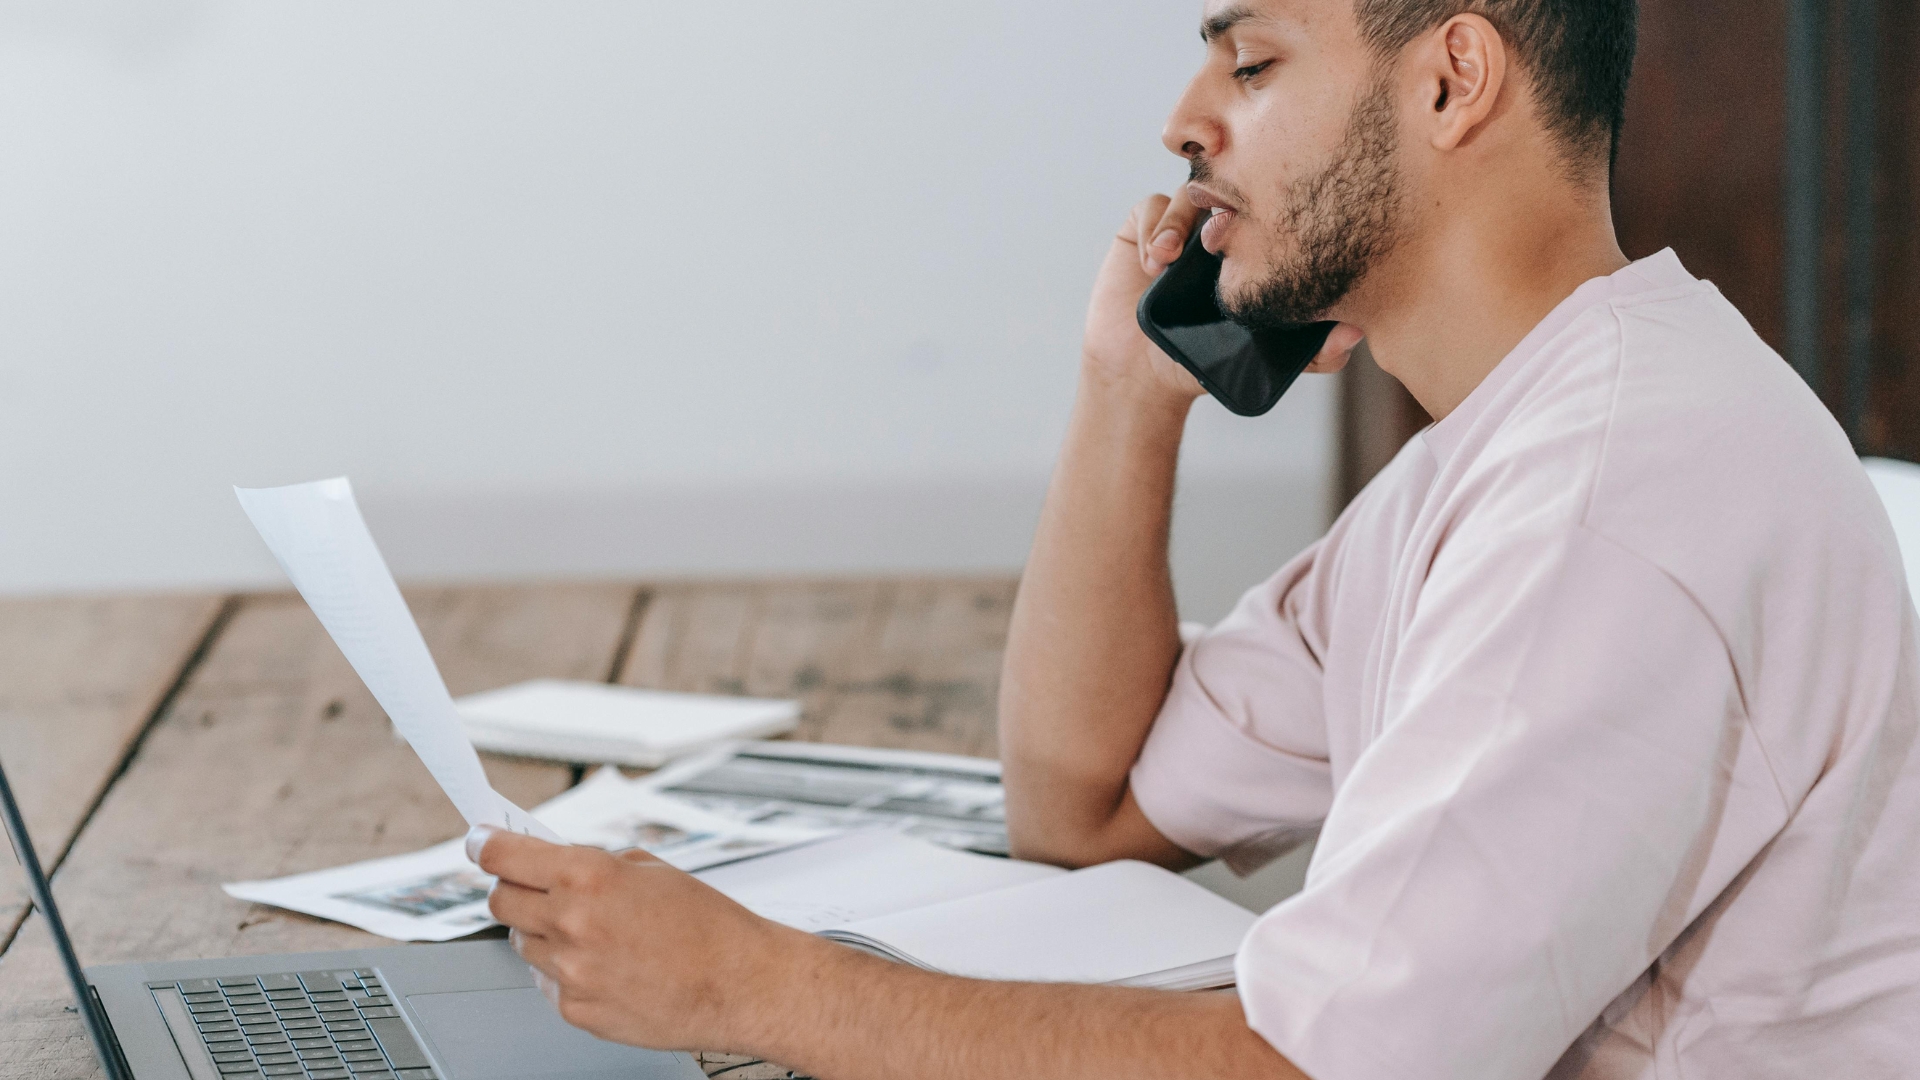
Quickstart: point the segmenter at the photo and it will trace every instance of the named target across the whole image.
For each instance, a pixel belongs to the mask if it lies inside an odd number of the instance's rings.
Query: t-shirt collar
[[[1630,295],[1691,284],[1696,281],[1670,248],[1632,263],[1611,275],[1586,281],[1551,311],[1447,417],[1426,429],[1421,435],[1439,467],[1444,467],[1479,417],[1485,413],[1504,385],[1550,342],[1588,310]]]

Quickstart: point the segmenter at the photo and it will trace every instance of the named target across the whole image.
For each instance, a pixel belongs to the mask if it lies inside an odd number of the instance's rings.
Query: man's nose
[[[1170,116],[1163,131],[1163,143],[1170,152],[1187,159],[1199,156],[1218,156],[1222,148],[1224,131],[1207,105],[1201,76],[1196,76],[1183,93]]]

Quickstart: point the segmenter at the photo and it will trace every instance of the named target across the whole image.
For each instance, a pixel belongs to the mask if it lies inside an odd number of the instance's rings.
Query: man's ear
[[[1508,73],[1508,56],[1505,42],[1488,19],[1474,13],[1454,16],[1434,32],[1419,57],[1421,83],[1431,95],[1432,121],[1429,128],[1434,149],[1444,151],[1461,147],[1483,128],[1499,102]]]

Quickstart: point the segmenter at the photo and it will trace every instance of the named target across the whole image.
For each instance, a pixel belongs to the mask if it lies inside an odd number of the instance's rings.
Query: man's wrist
[[[1183,430],[1187,416],[1195,400],[1203,395],[1172,384],[1149,371],[1119,375],[1114,374],[1109,367],[1089,358],[1084,358],[1081,368],[1078,394],[1083,403],[1107,414],[1121,414],[1133,421],[1178,432]]]
[[[852,949],[780,924],[768,924],[769,932],[747,958],[746,970],[738,972],[721,1021],[728,1031],[727,1045],[713,1049],[750,1053],[774,1062],[805,1053],[804,1032],[822,1028],[821,1007],[828,1002],[843,999],[848,990],[843,961],[855,957]]]

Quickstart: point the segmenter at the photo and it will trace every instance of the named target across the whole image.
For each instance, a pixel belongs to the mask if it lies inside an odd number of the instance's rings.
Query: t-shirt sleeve
[[[1457,566],[1436,566],[1401,639],[1398,660],[1385,688],[1383,728],[1353,766],[1324,824],[1306,889],[1262,917],[1237,956],[1240,993],[1251,1026],[1316,1080],[1406,1077],[1540,1080],[1580,1034],[1670,945],[1697,910],[1709,840],[1732,784],[1744,783],[1747,730],[1738,681],[1719,631],[1680,586],[1656,567],[1582,527],[1519,551],[1492,543]]]
[[[1189,640],[1180,657],[1166,698],[1129,780],[1137,803],[1159,831],[1182,848],[1206,857],[1221,857],[1242,873],[1312,835],[1327,812],[1331,794],[1320,660],[1328,541],[1321,541],[1243,597],[1232,614],[1219,625]]]

